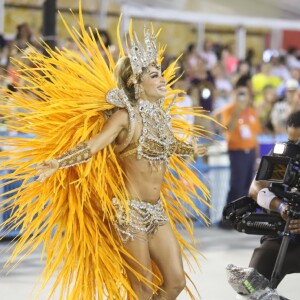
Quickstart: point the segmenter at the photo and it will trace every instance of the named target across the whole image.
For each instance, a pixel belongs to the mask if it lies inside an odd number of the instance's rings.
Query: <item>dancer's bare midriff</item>
[[[134,155],[122,160],[121,164],[126,175],[125,182],[130,198],[153,203],[157,202],[160,197],[161,188],[164,176],[166,169],[166,163],[159,163],[154,166],[150,165],[149,161],[143,158],[139,159]]]

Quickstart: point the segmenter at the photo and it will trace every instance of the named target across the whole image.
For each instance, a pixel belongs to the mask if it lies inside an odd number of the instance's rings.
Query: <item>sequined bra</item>
[[[150,160],[168,160],[171,155],[175,152],[176,147],[176,143],[169,146],[167,150],[164,146],[154,141],[149,140],[147,143],[143,143],[141,146],[141,152],[142,152],[141,156],[139,156],[138,151],[139,145],[139,141],[130,144],[125,150],[118,154],[120,158],[124,158],[134,154],[137,154],[138,159],[144,157]]]
[[[176,98],[175,96],[166,110],[164,110],[162,106],[163,102],[153,103],[143,100],[138,100],[137,107],[142,119],[142,133],[137,142],[130,144],[134,134],[137,122],[136,117],[136,113],[123,89],[114,88],[109,91],[106,96],[107,102],[119,108],[123,108],[127,109],[129,116],[129,124],[127,136],[123,143],[115,146],[115,150],[122,158],[136,153],[138,159],[146,158],[152,165],[156,163],[169,163],[170,156],[175,152],[178,156],[185,157],[192,155],[194,152],[194,145],[176,139],[173,134],[171,124],[171,117],[169,113],[170,109]]]
[[[171,118],[169,114],[165,112],[161,104],[159,103],[153,103],[143,100],[139,100],[137,106],[139,112],[141,116],[143,126],[141,135],[137,141],[126,147],[119,155],[122,158],[135,154],[137,154],[137,159],[145,158],[151,163],[161,163],[165,162],[168,163],[170,156],[176,151],[177,141],[173,134],[171,124]]]

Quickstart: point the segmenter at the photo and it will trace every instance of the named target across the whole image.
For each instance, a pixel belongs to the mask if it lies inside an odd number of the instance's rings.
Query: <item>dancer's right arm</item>
[[[102,129],[101,132],[87,142],[88,145],[91,150],[91,154],[93,155],[100,151],[107,146],[114,142],[122,130],[128,130],[129,120],[128,114],[127,110],[123,109],[117,111],[107,120]]]
[[[114,142],[120,133],[128,129],[129,122],[128,113],[126,109],[121,109],[116,112],[107,120],[102,129],[100,133],[95,136],[88,141],[81,143],[70,149],[57,158],[46,161],[35,167],[39,171],[35,174],[39,176],[37,180],[42,182],[50,176],[57,170],[61,168],[65,168],[88,161],[92,156],[107,146]]]

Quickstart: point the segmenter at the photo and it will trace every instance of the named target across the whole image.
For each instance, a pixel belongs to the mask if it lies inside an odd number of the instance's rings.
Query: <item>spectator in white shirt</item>
[[[223,107],[228,104],[230,96],[232,89],[232,85],[225,73],[224,68],[221,64],[218,64],[214,66],[212,70],[212,74],[214,78],[215,86],[215,97],[213,105],[213,110],[222,108]]]
[[[286,95],[284,101],[277,102],[274,106],[271,113],[271,120],[274,130],[275,134],[286,134],[286,123],[288,118],[291,113],[300,110],[299,87],[299,82],[296,80],[291,78],[286,81]]]
[[[211,41],[207,40],[206,39],[203,46],[203,50],[200,54],[200,57],[204,59],[206,63],[206,68],[207,70],[211,70],[217,63],[217,56],[215,52],[213,50],[213,45]]]

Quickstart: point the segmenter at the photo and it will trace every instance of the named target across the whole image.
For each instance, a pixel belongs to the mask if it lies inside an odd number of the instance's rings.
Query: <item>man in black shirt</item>
[[[261,274],[270,280],[282,240],[281,236],[263,236],[261,239],[261,246],[255,249],[249,266],[254,268]],[[287,218],[286,213],[287,205],[284,201],[280,199],[274,194],[268,190],[268,183],[253,180],[249,191],[250,197],[254,199],[263,208],[280,213],[283,219]],[[289,229],[291,234],[291,241],[288,247],[280,278],[280,282],[287,274],[296,273],[300,273],[300,219],[295,219],[291,221]],[[296,143],[300,141],[300,110],[290,115],[287,122],[288,141]]]

